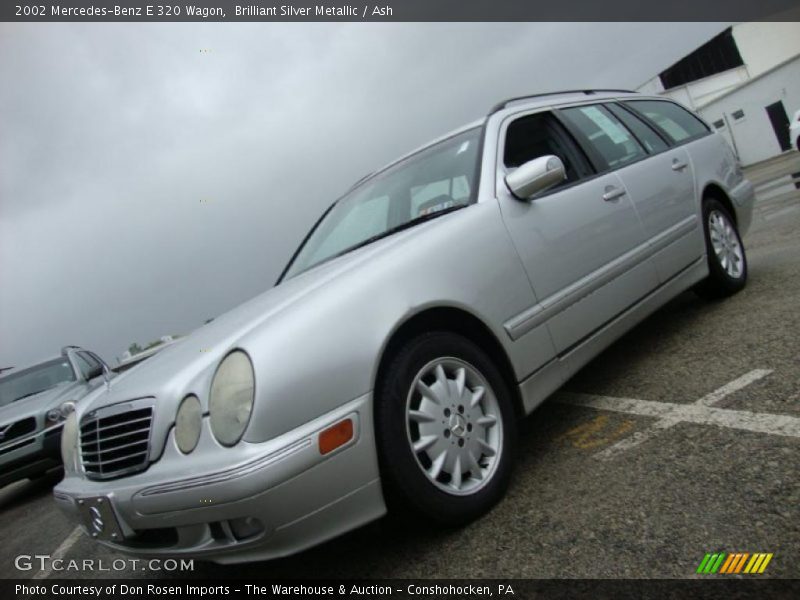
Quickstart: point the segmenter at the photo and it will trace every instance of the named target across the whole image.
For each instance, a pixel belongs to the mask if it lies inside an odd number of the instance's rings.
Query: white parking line
[[[48,568],[40,571],[33,576],[33,579],[41,579],[48,578],[52,573],[52,564],[54,560],[63,558],[66,554],[82,535],[82,531],[80,527],[76,527],[50,556],[50,560],[48,563]]]
[[[764,219],[768,221],[777,218],[782,217],[790,213],[800,210],[800,206],[796,205],[793,205],[765,215]]]
[[[702,406],[711,406],[723,398],[772,373],[772,370],[764,369],[755,369],[721,387],[699,399],[695,404]]]
[[[714,408],[713,405],[729,395],[770,374],[772,370],[756,369],[704,396],[692,404],[680,404],[574,393],[561,393],[558,398],[560,402],[572,405],[658,418],[656,422],[644,430],[638,432],[595,454],[598,459],[604,460],[612,457],[622,451],[634,448],[654,435],[679,423],[684,422],[724,427],[762,433],[800,438],[800,418],[774,414]]]

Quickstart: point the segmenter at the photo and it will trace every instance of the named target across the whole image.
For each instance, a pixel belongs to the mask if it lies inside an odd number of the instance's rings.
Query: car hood
[[[109,405],[149,397],[155,398],[158,406],[157,414],[168,415],[170,425],[177,408],[191,382],[208,375],[228,352],[236,347],[239,340],[302,298],[316,291],[341,275],[423,230],[436,225],[435,220],[383,239],[322,264],[268,290],[215,319],[174,344],[116,377],[105,387],[94,392],[79,415]]]
[[[65,382],[39,393],[11,403],[0,408],[0,425],[17,421],[30,416],[43,417],[47,411],[60,406],[63,402],[71,400],[77,402],[82,394],[83,382]]]

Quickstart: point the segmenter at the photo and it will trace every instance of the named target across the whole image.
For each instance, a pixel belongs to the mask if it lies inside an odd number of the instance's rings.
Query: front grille
[[[88,479],[110,479],[145,470],[148,464],[149,442],[153,416],[152,405],[140,408],[120,411],[113,407],[109,407],[113,412],[104,412],[103,408],[92,413],[80,423],[80,450],[83,467]]]
[[[20,437],[30,434],[36,430],[36,418],[32,416],[18,421],[11,424],[7,424],[0,426],[0,445],[4,444]]]

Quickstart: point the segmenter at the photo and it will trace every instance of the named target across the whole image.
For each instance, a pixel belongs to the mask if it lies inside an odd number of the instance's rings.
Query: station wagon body
[[[743,287],[747,272],[742,237],[750,224],[754,193],[726,142],[695,115],[670,100],[622,91],[589,90],[538,95],[502,102],[484,118],[434,142],[360,181],[327,211],[301,245],[276,286],[219,318],[98,391],[67,420],[62,444],[67,475],[54,491],[58,504],[100,542],[133,555],[198,557],[223,562],[269,559],[297,552],[382,516],[388,507],[411,510],[436,523],[464,523],[479,516],[501,498],[510,477],[517,419],[529,413],[606,346],[679,293],[693,287],[705,295],[730,295]]]

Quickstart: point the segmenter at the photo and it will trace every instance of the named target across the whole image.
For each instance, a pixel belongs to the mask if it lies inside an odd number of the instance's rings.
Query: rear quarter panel
[[[725,139],[717,132],[687,144],[695,173],[696,197],[698,201],[698,211],[702,210],[700,202],[706,189],[711,185],[721,188],[732,202],[739,230],[742,235],[748,230],[752,217],[752,206],[754,198],[752,187],[744,177],[733,151]]]

